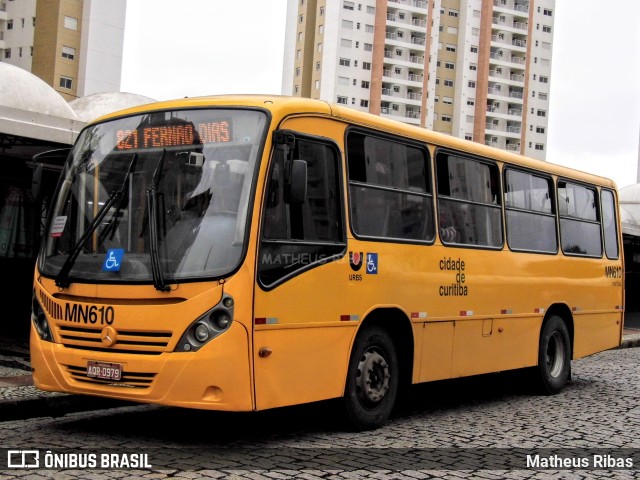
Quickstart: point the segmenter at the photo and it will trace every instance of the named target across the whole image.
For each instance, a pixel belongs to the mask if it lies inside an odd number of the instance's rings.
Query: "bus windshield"
[[[75,281],[119,283],[138,283],[153,282],[158,290],[166,290],[168,283],[222,277],[232,272],[239,264],[243,251],[253,175],[264,139],[267,115],[256,109],[210,109],[160,111],[122,118],[90,126],[81,133],[66,164],[50,213],[47,233],[40,259],[40,268],[43,274],[54,277],[59,287],[65,287]]]

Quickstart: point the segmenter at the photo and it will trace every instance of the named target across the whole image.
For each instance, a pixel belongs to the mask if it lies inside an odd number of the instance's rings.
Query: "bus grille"
[[[40,290],[40,296],[41,304],[53,319],[62,320],[63,316],[62,315],[62,307],[58,303],[46,296],[44,292]]]
[[[114,345],[107,347],[102,343],[101,336],[101,329],[97,329],[80,327],[63,326],[58,326],[58,333],[64,346],[70,348],[80,349],[103,352],[110,352],[140,354],[145,355],[159,355],[165,351],[171,339],[171,332],[154,332],[117,330],[117,339]]]
[[[150,387],[156,375],[155,373],[133,372],[123,372],[121,380],[116,382],[111,380],[103,380],[87,376],[86,367],[80,367],[69,365],[65,365],[68,374],[72,379],[77,381],[99,385],[117,386],[118,387],[128,388],[145,389]]]

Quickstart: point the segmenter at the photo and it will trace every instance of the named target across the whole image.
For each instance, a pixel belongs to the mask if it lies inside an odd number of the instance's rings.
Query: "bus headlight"
[[[209,328],[206,323],[202,322],[199,322],[196,326],[194,332],[196,340],[200,342],[206,342],[209,336]]]
[[[219,335],[225,332],[230,326],[233,320],[233,310],[234,302],[231,296],[224,295],[220,302],[214,307],[198,318],[188,327],[181,337],[175,349],[176,352],[192,352],[197,350]]]
[[[32,299],[32,307],[31,318],[35,328],[39,336],[42,340],[52,342],[53,339],[46,315],[43,309],[37,299],[34,291]]]

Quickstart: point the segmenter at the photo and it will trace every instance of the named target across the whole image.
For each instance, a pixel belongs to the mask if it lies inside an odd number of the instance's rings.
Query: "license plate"
[[[121,380],[122,374],[122,364],[93,361],[88,361],[87,368],[87,376],[93,378],[118,381]]]

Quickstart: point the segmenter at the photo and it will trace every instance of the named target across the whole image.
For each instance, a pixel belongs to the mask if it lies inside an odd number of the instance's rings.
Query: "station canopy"
[[[621,188],[619,191],[620,213],[623,233],[635,236],[640,238],[640,184],[634,184]]]
[[[34,155],[43,151],[68,146],[74,142],[81,129],[91,120],[115,111],[155,101],[151,98],[135,94],[119,92],[94,94],[68,102],[48,84],[30,72],[9,64],[0,62],[0,157],[30,161]]]

